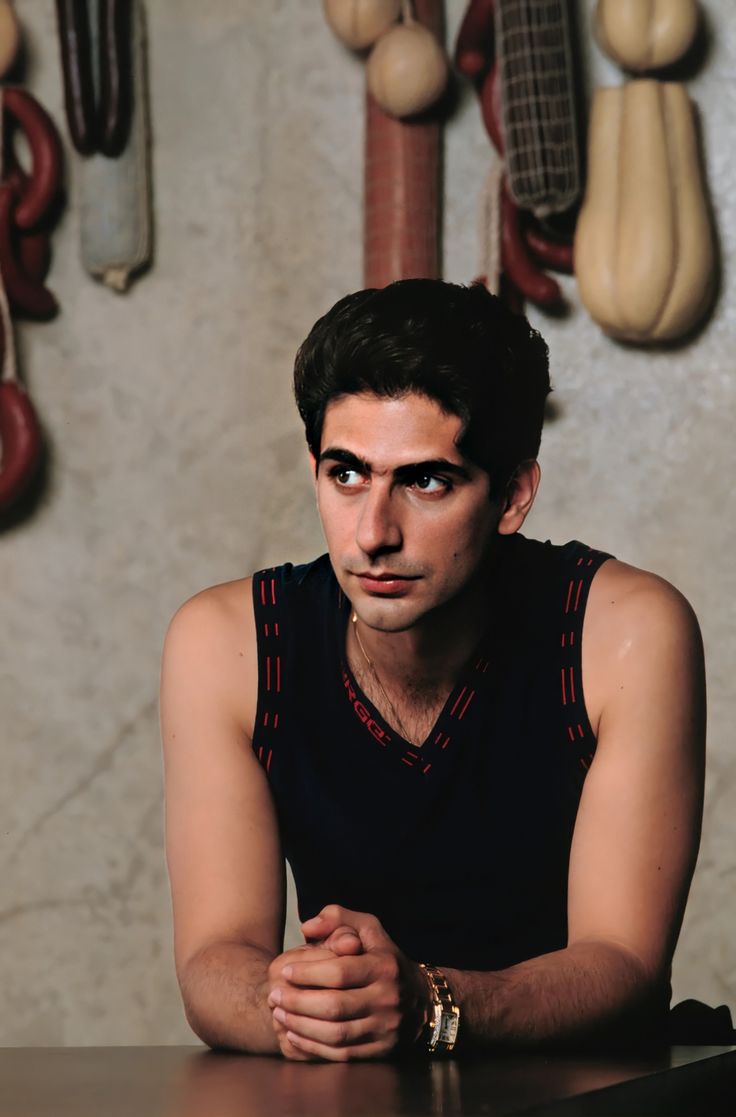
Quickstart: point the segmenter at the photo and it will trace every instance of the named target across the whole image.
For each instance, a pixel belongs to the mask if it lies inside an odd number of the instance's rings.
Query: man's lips
[[[410,576],[389,572],[376,573],[369,571],[365,571],[354,574],[362,588],[370,592],[385,593],[395,593],[403,591],[413,582],[417,580],[419,576]]]

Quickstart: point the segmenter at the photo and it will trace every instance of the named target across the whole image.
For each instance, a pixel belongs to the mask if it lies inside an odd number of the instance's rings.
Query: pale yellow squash
[[[587,188],[575,235],[574,264],[582,302],[604,331],[614,336],[639,342],[677,339],[688,332],[705,313],[712,295],[714,264],[713,237],[701,171],[691,103],[682,84],[635,80],[620,88],[598,89],[594,96],[589,128]]]
[[[658,69],[672,64],[680,59],[690,47],[696,34],[699,20],[699,12],[696,0],[598,0],[593,26],[596,38],[602,50],[611,58],[625,69],[640,72]]]

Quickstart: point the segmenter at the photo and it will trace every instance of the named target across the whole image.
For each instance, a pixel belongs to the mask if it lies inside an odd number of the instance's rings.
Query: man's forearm
[[[188,1022],[199,1038],[212,1047],[223,1047],[260,1054],[278,1053],[280,1049],[273,1027],[271,1011],[267,1004],[268,990],[268,968],[274,956],[259,947],[237,943],[218,943],[204,948],[189,960],[180,978],[181,988]]]
[[[663,984],[652,980],[636,957],[617,945],[600,942],[579,942],[559,951],[533,958],[501,971],[485,972],[443,969],[462,1014],[462,1027],[466,1040],[480,1044],[493,1043],[527,1046],[592,1040],[598,1036],[623,1039],[632,1036],[632,1026],[656,1011]]]

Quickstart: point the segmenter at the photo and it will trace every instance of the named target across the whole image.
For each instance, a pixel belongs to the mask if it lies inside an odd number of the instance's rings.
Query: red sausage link
[[[524,229],[524,238],[527,245],[538,260],[546,266],[567,274],[573,274],[573,249],[571,244],[564,243],[551,240],[532,226],[527,225]]]
[[[51,262],[51,254],[50,235],[45,229],[32,232],[22,233],[17,238],[17,256],[23,271],[37,284],[42,285],[48,274]],[[55,301],[53,294],[51,298]]]
[[[75,148],[82,155],[91,154],[97,147],[94,87],[91,62],[91,40],[87,0],[56,0],[56,5],[67,122],[71,138]]]
[[[131,0],[99,0],[99,11],[100,101],[98,119],[99,150],[108,157],[117,157],[124,149],[129,135],[132,116]]]
[[[25,90],[7,85],[2,91],[2,107],[12,116],[26,134],[31,152],[32,170],[25,189],[15,212],[15,221],[22,229],[31,229],[39,223],[53,204],[61,186],[62,157],[60,140],[54,124],[47,112],[33,96]]]
[[[492,64],[494,56],[494,0],[470,0],[457,36],[455,51],[455,64],[460,73],[471,79],[477,78]]]
[[[8,183],[0,184],[0,271],[11,309],[17,313],[24,314],[36,319],[47,319],[53,316],[59,308],[54,296],[44,285],[21,267],[16,256],[14,241],[14,231],[15,219],[14,213],[15,199],[12,186]]]
[[[39,422],[30,399],[20,384],[14,380],[0,382],[0,513],[8,510],[23,493],[31,482],[40,464],[42,456],[42,438]]]
[[[487,131],[498,153],[504,155],[504,139],[501,125],[500,100],[500,82],[498,64],[496,61],[484,78],[479,92],[482,117]]]
[[[47,277],[51,261],[50,233],[46,228],[28,232],[14,226],[12,233],[13,255],[20,263],[24,271],[33,279],[41,284]],[[5,182],[12,187],[17,202],[27,188],[28,176],[17,161],[11,148],[7,162],[11,166],[5,176]]]
[[[503,268],[512,283],[524,297],[540,306],[547,307],[562,303],[562,292],[557,282],[537,268],[528,254],[521,232],[518,209],[510,197],[505,181],[501,194],[501,206],[502,224],[501,243]]]

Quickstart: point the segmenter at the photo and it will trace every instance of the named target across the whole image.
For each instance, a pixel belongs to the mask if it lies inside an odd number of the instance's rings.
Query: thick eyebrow
[[[452,475],[465,480],[470,480],[470,472],[466,467],[443,458],[438,458],[398,466],[393,472],[394,479],[400,482],[425,474],[434,475],[443,473]],[[371,464],[350,451],[337,447],[328,447],[319,455],[318,464],[328,460],[339,462],[349,467],[368,474],[372,472]]]

